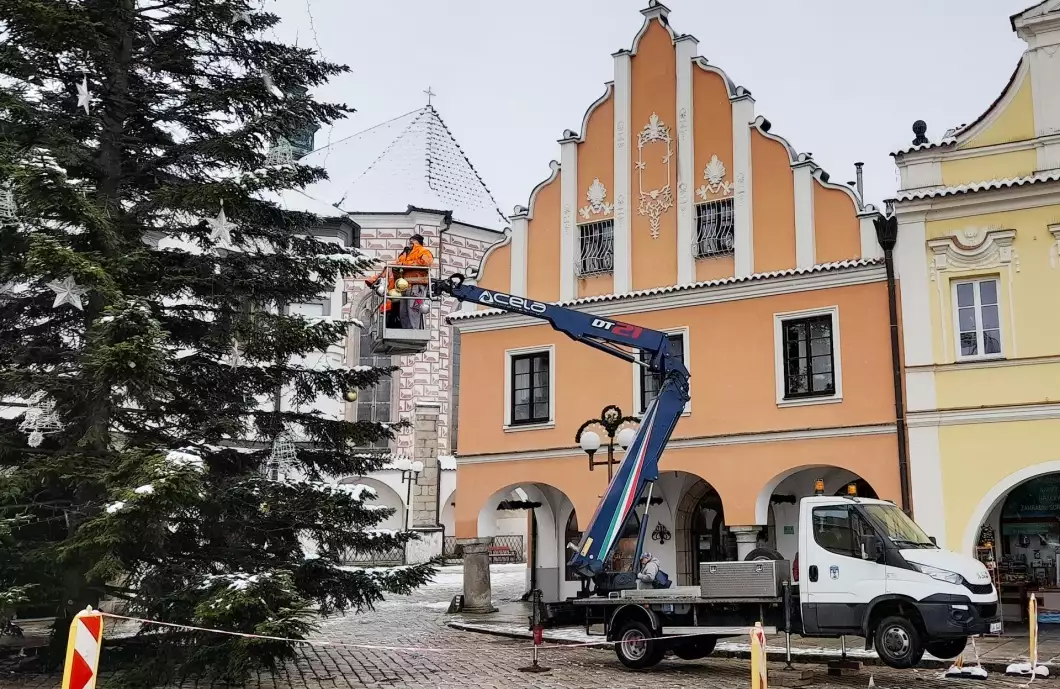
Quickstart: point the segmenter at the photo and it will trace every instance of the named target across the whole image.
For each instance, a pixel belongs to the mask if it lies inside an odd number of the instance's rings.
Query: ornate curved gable
[[[851,187],[833,183],[808,153],[797,153],[789,142],[772,132],[769,121],[756,115],[752,93],[698,54],[698,40],[672,29],[667,6],[651,0],[630,48],[613,54],[614,78],[587,109],[579,131],[566,130],[559,140],[560,156],[549,177],[533,190],[526,208],[518,207],[511,219],[510,267],[491,266],[504,255],[496,252],[482,271],[485,276],[509,274],[511,291],[545,301],[565,300],[786,270],[878,255],[870,207],[864,205]]]

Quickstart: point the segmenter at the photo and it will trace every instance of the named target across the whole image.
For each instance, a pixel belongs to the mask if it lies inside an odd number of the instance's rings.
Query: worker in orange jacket
[[[434,260],[432,252],[423,245],[423,235],[417,234],[410,237],[409,243],[398,257],[397,263],[403,267],[398,270],[398,278],[402,277],[409,282],[409,288],[403,296],[414,297],[400,300],[399,309],[399,319],[402,328],[419,329],[423,327],[423,313],[421,309],[429,289],[429,269]],[[413,267],[423,267],[418,269]]]
[[[423,244],[423,236],[415,233],[410,239],[409,243],[402,251],[395,261],[398,267],[388,269],[387,293],[394,289],[398,279],[404,278],[409,284],[409,289],[402,295],[408,297],[426,297],[429,283],[429,268],[433,261],[433,255]],[[421,307],[424,299],[400,299],[399,309],[394,309],[391,299],[385,297],[379,311],[386,314],[388,328],[422,329],[422,314]],[[377,274],[364,281],[369,288],[375,288],[381,275]],[[411,266],[423,266],[423,269],[416,269]]]

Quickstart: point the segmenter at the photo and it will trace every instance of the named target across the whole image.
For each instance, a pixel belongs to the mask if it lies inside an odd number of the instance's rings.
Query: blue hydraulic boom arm
[[[575,340],[627,361],[643,363],[635,350],[650,354],[646,366],[652,372],[664,378],[658,395],[645,411],[638,430],[569,563],[582,577],[590,578],[601,572],[645,486],[659,478],[658,464],[667,443],[689,399],[689,372],[681,360],[670,355],[668,338],[665,333],[518,296],[488,290],[466,283],[462,275],[455,274],[447,278],[432,281],[432,296],[450,295],[461,301],[472,302],[545,320],[556,330]],[[645,531],[643,526],[636,547],[639,556]]]

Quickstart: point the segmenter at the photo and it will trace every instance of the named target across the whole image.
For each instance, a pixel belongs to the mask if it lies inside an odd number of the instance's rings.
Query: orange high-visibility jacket
[[[403,253],[397,259],[397,263],[402,266],[417,266],[430,267],[433,262],[433,255],[427,248],[422,245],[415,245],[407,254]],[[399,273],[411,284],[421,284],[426,285],[429,281],[429,270],[417,270],[410,268],[402,268]]]

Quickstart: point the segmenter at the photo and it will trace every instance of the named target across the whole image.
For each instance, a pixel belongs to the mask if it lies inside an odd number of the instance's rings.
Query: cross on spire
[[[438,95],[432,91],[430,86],[429,88],[422,92],[428,96],[428,101],[427,105],[430,106],[431,104],[431,99],[434,95]]]

